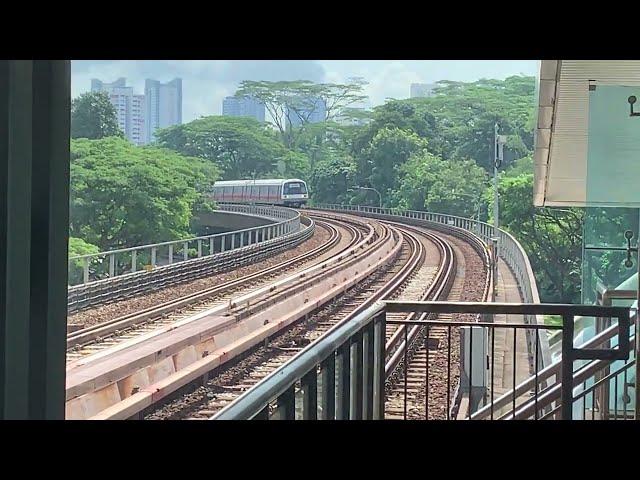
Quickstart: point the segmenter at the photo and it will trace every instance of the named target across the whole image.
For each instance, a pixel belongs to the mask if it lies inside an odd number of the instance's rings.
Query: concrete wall
[[[196,218],[194,222],[195,227],[199,234],[213,234],[236,230],[240,230],[259,226],[268,225],[276,223],[274,220],[270,220],[250,215],[232,212],[216,211],[211,213],[203,214]]]

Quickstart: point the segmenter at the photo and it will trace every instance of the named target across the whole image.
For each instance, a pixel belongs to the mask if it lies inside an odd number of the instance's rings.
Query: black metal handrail
[[[372,397],[382,398],[384,365],[384,325],[383,304],[377,303],[337,329],[330,331],[318,341],[311,344],[213,417],[220,420],[253,419],[267,419],[269,415],[269,403],[275,400],[282,419],[294,419],[295,383],[304,379],[303,386],[313,386],[315,375],[308,375],[320,364],[324,377],[334,381],[323,382],[323,397],[327,397],[323,406],[324,417],[328,419],[327,410],[335,409],[336,418],[349,420],[352,409],[356,417],[360,405],[352,405],[349,396],[352,377],[362,379],[362,369],[357,369],[359,362],[351,356],[351,349],[357,350],[357,336],[362,335],[364,327],[372,327],[367,332],[367,346],[373,343],[373,353],[377,353],[374,361],[377,365],[369,373],[369,378],[372,388],[366,393]],[[332,403],[328,394],[335,382],[335,377],[331,379],[327,372],[334,372],[338,364],[340,368],[338,386],[342,391],[342,402]],[[310,401],[305,403],[303,416],[307,418],[315,418],[318,405]],[[382,404],[371,402],[371,406],[369,418],[382,418]],[[333,354],[338,354],[333,369],[327,361]],[[362,391],[350,392],[357,397],[362,395]]]
[[[554,389],[561,388],[562,401],[561,410],[563,420],[572,418],[573,392],[573,361],[578,360],[594,360],[605,363],[615,360],[627,360],[629,356],[630,309],[626,307],[552,304],[523,304],[467,302],[422,302],[389,301],[375,304],[350,321],[338,326],[310,345],[216,415],[212,419],[296,419],[296,392],[302,396],[302,411],[300,416],[305,419],[316,419],[318,411],[318,377],[323,388],[320,397],[321,415],[322,419],[384,419],[384,377],[386,312],[412,312],[470,314],[481,314],[487,318],[493,315],[559,315],[563,317],[562,325],[554,326],[534,324],[507,324],[487,322],[441,321],[436,320],[404,322],[411,324],[461,327],[472,325],[477,327],[546,330],[563,330],[562,355],[562,385],[555,385]],[[602,318],[618,318],[619,348],[575,348],[573,344],[574,317],[579,315]],[[270,406],[275,400],[275,407]]]

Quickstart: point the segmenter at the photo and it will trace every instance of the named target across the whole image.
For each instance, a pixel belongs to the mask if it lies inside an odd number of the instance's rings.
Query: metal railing
[[[152,270],[159,266],[169,265],[195,258],[200,258],[258,243],[299,231],[300,227],[300,213],[288,208],[269,206],[221,204],[218,209],[221,211],[269,219],[275,223],[266,225],[212,235],[196,237],[126,248],[84,255],[69,257],[70,281],[74,277],[81,277],[70,286],[87,284],[101,280],[134,273],[143,270]]]
[[[452,215],[421,211],[363,206],[328,204],[320,204],[309,208],[356,213],[360,215],[376,218],[398,220],[408,223],[436,228],[438,224],[469,231],[482,239],[489,249],[495,249],[495,254],[505,262],[513,273],[523,299],[527,303],[541,303],[534,274],[528,256],[518,241],[509,233],[490,224],[467,218]],[[527,331],[528,348],[531,356],[537,348],[539,352],[539,368],[544,368],[552,363],[547,331],[541,331],[537,338],[532,331]],[[539,315],[527,315],[524,319],[525,323],[533,325],[544,325],[544,317]]]
[[[68,311],[70,313],[123,298],[129,298],[154,291],[184,282],[206,277],[233,269],[248,265],[295,247],[310,238],[315,230],[315,221],[305,217],[302,221],[304,227],[296,231],[269,239],[264,239],[258,234],[258,242],[213,254],[165,265],[160,265],[148,271],[140,271],[69,287],[67,295]]]
[[[339,324],[217,414],[212,419],[383,419],[385,415],[385,331],[387,324],[404,323],[397,320],[387,321],[386,313],[471,314],[482,315],[483,322],[447,321],[434,320],[403,322],[425,327],[425,347],[431,349],[430,330],[468,328],[471,336],[467,347],[461,341],[460,362],[452,362],[449,355],[449,377],[454,369],[461,379],[460,388],[467,389],[469,397],[468,407],[457,416],[448,414],[448,418],[484,418],[479,413],[489,411],[490,419],[574,419],[574,405],[590,394],[595,398],[594,390],[613,378],[610,374],[599,379],[591,388],[576,392],[575,387],[586,383],[614,361],[630,359],[630,309],[625,307],[611,307],[584,305],[524,304],[466,302],[415,302],[389,301],[373,305],[350,321]],[[538,332],[545,330],[562,330],[562,362],[555,365],[560,371],[550,375],[551,366],[541,370],[534,362],[533,385],[527,388],[527,397],[518,399],[515,394],[506,408],[499,407],[494,396],[495,348],[488,348],[486,357],[473,353],[473,335],[479,335],[494,345],[497,329],[512,329],[515,341],[519,330]],[[574,318],[579,315],[618,320],[608,329],[609,335],[617,335],[620,343],[609,347],[593,341],[578,347],[573,346]],[[522,323],[496,323],[492,321],[494,315],[546,315],[562,315],[563,325],[551,326]],[[444,383],[442,369],[430,368],[438,373],[433,379],[429,377],[430,356],[426,354],[425,377],[424,419],[434,418],[429,414],[430,390],[436,382]],[[453,396],[438,395],[438,401],[448,403]],[[439,405],[448,412],[453,411],[452,405]],[[477,380],[493,378],[488,386]],[[578,361],[587,361],[575,369],[574,364]],[[408,418],[406,395],[404,418]],[[625,369],[619,369],[611,375],[619,375]],[[598,405],[594,399],[593,413]],[[514,372],[517,367],[514,355]]]

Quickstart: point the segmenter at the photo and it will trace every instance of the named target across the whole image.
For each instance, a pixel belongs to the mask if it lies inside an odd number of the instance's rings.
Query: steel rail
[[[327,221],[322,224],[330,230],[331,235],[328,241],[310,251],[285,261],[251,274],[215,286],[203,291],[191,294],[136,312],[122,316],[106,322],[84,328],[68,334],[67,339],[67,348],[84,345],[97,339],[112,335],[120,330],[127,329],[131,327],[165,315],[169,312],[236,288],[242,287],[287,268],[321,254],[334,247],[340,240],[339,231]],[[356,243],[362,239],[359,230],[352,228],[353,237],[345,250],[352,247]]]

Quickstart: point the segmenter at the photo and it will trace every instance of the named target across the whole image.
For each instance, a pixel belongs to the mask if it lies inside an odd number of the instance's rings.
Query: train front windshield
[[[284,184],[283,193],[285,195],[289,195],[306,194],[307,190],[305,184],[300,182],[293,182]]]

